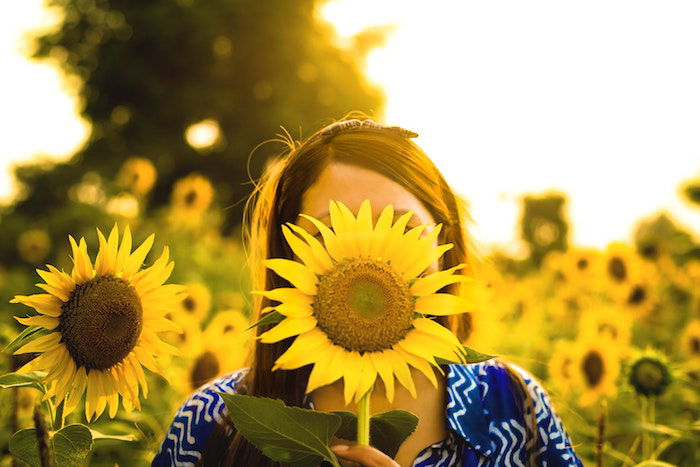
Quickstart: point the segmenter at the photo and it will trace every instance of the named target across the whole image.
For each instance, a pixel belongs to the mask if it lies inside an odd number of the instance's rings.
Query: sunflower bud
[[[631,363],[628,378],[630,384],[638,394],[647,397],[662,395],[667,389],[672,380],[671,372],[667,363],[664,358],[659,355],[648,353],[638,357]]]

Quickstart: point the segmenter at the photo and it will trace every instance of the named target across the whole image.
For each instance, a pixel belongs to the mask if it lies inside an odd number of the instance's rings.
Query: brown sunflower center
[[[650,360],[642,360],[634,367],[631,378],[634,385],[644,394],[653,394],[658,393],[664,381],[664,372],[660,363]]]
[[[102,276],[76,286],[68,301],[63,304],[59,327],[67,350],[77,365],[90,369],[100,370],[109,368],[123,360],[136,345],[143,327],[143,313],[140,300],[136,292],[125,280],[109,276]]]
[[[187,312],[192,313],[194,312],[196,308],[196,304],[194,299],[190,296],[188,296],[183,300],[182,305],[183,307]]]
[[[219,361],[216,355],[210,351],[205,351],[196,360],[190,375],[190,380],[191,388],[195,389],[217,376],[220,368]]]
[[[625,264],[623,260],[619,257],[615,256],[608,261],[608,272],[614,281],[622,282],[626,279],[627,275],[627,269]]]
[[[197,198],[197,194],[195,190],[191,190],[185,195],[184,200],[186,205],[190,206],[194,204]]]
[[[344,261],[322,276],[319,281],[316,300],[312,306],[319,325],[332,342],[349,350],[364,351],[378,351],[390,348],[394,344],[404,338],[410,329],[413,318],[415,301],[411,295],[407,282],[387,263],[359,258],[351,258]]]
[[[601,382],[605,368],[603,359],[597,351],[589,351],[582,360],[582,369],[587,385],[592,388],[597,386]]]
[[[638,305],[645,301],[646,295],[645,288],[639,285],[635,285],[631,291],[628,297],[628,304],[633,305]]]
[[[584,258],[582,258],[578,260],[576,265],[579,270],[585,270],[588,266],[588,260]]]

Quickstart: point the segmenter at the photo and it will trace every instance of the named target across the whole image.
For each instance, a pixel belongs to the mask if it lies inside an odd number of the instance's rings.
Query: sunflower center
[[[597,351],[589,351],[585,356],[582,363],[583,372],[588,386],[592,388],[597,386],[602,379],[604,370],[604,363],[602,358]]]
[[[190,205],[194,204],[195,201],[197,197],[197,194],[193,189],[186,194],[184,198],[185,204]]]
[[[193,367],[190,377],[190,381],[192,389],[195,389],[217,376],[220,368],[217,356],[212,351],[206,351],[198,357]]]
[[[657,394],[659,393],[665,379],[663,369],[657,362],[649,360],[645,360],[638,363],[634,369],[632,377],[633,383],[642,394]]]
[[[611,277],[618,282],[621,282],[625,280],[627,276],[626,266],[622,259],[616,256],[611,259],[608,264],[608,271]]]
[[[190,313],[194,312],[195,308],[195,301],[191,298],[193,297],[189,296],[183,300],[182,305],[185,310]]]
[[[588,260],[584,258],[580,259],[579,259],[577,263],[577,268],[580,270],[585,270],[588,266]]]
[[[63,304],[59,327],[67,350],[77,365],[90,369],[107,369],[123,360],[136,345],[143,327],[143,313],[140,300],[136,292],[125,280],[109,276],[102,276],[76,286],[68,300]]]
[[[341,346],[348,350],[355,350],[360,352],[385,350],[404,338],[411,327],[415,303],[406,281],[388,263],[360,258],[349,258],[335,266],[332,270],[320,277],[316,300],[312,306],[319,326],[334,344]]]
[[[637,285],[632,290],[628,297],[628,304],[633,305],[637,305],[643,302],[646,297],[646,293],[645,289],[641,286]]]
[[[690,348],[692,353],[695,354],[700,354],[700,337],[692,337],[690,340]]]

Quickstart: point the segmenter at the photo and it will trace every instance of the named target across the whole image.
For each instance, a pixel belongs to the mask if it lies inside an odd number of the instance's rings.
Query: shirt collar
[[[448,365],[447,398],[446,410],[449,427],[469,443],[472,448],[484,456],[489,457],[494,453],[495,449],[489,435],[489,427],[487,414],[482,401],[483,397],[480,388],[479,380],[469,365]]]

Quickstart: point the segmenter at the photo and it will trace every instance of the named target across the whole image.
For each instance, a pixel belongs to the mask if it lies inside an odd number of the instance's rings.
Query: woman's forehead
[[[430,223],[434,221],[428,210],[414,195],[401,185],[379,173],[368,169],[340,163],[331,163],[323,170],[314,184],[303,194],[300,212],[321,220],[329,218],[329,205],[331,200],[339,201],[346,205],[353,213],[357,213],[361,204],[365,199],[369,199],[372,207],[373,221],[377,219],[382,210],[389,204],[393,205],[396,216],[409,211],[414,211],[413,219],[421,223]],[[297,223],[311,223],[299,216]]]

